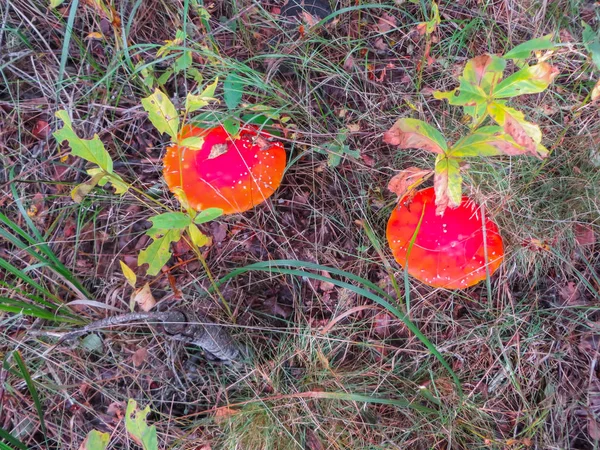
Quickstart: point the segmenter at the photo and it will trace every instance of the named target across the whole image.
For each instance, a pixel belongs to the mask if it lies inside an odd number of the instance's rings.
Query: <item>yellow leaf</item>
[[[135,289],[135,287],[137,279],[136,275],[131,268],[124,263],[123,261],[119,261],[122,272],[130,286]]]
[[[92,39],[102,40],[104,39],[104,35],[100,32],[92,32],[88,34],[85,39],[93,40]]]
[[[192,241],[197,247],[201,247],[206,245],[210,243],[210,238],[200,231],[196,225],[192,223],[188,228],[189,234]]]
[[[154,93],[148,97],[141,100],[142,106],[147,111],[150,120],[157,130],[161,133],[166,133],[171,137],[173,141],[176,141],[179,129],[179,116],[175,107],[166,94],[162,93],[159,89],[155,89]]]

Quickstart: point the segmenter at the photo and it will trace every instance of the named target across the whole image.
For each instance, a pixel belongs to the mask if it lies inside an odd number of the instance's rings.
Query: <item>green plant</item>
[[[447,207],[459,207],[462,196],[462,181],[461,170],[466,170],[463,164],[466,158],[483,156],[516,155],[528,154],[544,159],[549,152],[542,144],[542,133],[538,125],[526,120],[523,112],[507,105],[508,99],[518,96],[543,92],[558,74],[558,70],[547,62],[541,61],[533,65],[524,65],[521,69],[504,79],[504,71],[508,60],[513,60],[520,65],[531,52],[554,48],[549,35],[519,45],[502,57],[486,54],[473,58],[467,63],[459,80],[459,87],[449,92],[434,92],[434,98],[448,100],[450,105],[462,106],[465,114],[471,119],[469,132],[453,144],[449,144],[443,135],[434,127],[420,120],[408,118],[399,119],[384,136],[384,141],[403,149],[419,148],[436,154],[434,181],[436,196],[437,214],[442,215]],[[483,126],[488,118],[496,124]],[[406,193],[404,189],[396,192],[401,197]],[[407,177],[401,173],[398,177]]]

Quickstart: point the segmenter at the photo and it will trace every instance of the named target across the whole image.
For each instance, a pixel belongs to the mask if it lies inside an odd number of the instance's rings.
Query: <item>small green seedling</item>
[[[555,47],[548,36],[518,45],[503,57],[487,54],[473,58],[467,63],[459,80],[459,87],[449,92],[434,92],[434,98],[447,100],[451,105],[462,106],[466,115],[471,119],[470,132],[453,144],[449,144],[444,136],[435,128],[423,121],[409,118],[399,119],[384,136],[384,141],[403,149],[419,148],[436,154],[434,181],[436,197],[437,214],[442,215],[447,207],[459,207],[462,196],[462,174],[464,158],[488,156],[529,154],[544,159],[549,152],[542,144],[542,133],[538,125],[526,120],[523,112],[507,105],[507,100],[516,96],[543,92],[558,74],[558,70],[547,62],[539,62],[534,65],[526,65],[513,74],[503,79],[507,59],[525,59],[532,51],[545,50]],[[485,125],[486,120],[493,123]],[[396,192],[401,197],[405,194]]]

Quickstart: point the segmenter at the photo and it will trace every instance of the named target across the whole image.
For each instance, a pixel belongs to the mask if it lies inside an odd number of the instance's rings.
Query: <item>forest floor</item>
[[[332,0],[330,21],[306,14],[294,23],[280,1],[116,0],[69,0],[52,9],[45,0],[5,0],[0,3],[0,357],[0,448],[78,449],[92,429],[111,434],[108,449],[137,448],[124,420],[128,398],[151,410],[146,422],[156,428],[160,448],[203,449],[598,449],[600,436],[600,384],[597,364],[600,336],[600,111],[589,95],[599,76],[582,44],[583,20],[596,30],[600,21],[599,3],[573,0],[543,1],[468,0],[439,2],[441,22],[429,37],[419,33],[417,26],[431,18],[431,1]],[[525,156],[474,159],[464,175],[463,192],[482,204],[499,227],[506,251],[504,263],[488,282],[460,291],[429,287],[405,275],[387,247],[384,227],[397,199],[385,186],[398,170],[414,166],[433,169],[434,158],[423,150],[397,150],[381,138],[399,117],[414,117],[435,125],[453,142],[465,127],[462,109],[433,98],[432,91],[453,89],[467,60],[482,53],[503,54],[521,42],[552,33],[559,44],[549,59],[561,71],[547,91],[513,100],[542,131],[550,155],[543,160]],[[184,241],[172,245],[173,257],[157,277],[137,265],[138,253],[148,245],[148,216],[180,208],[162,179],[162,159],[169,139],[154,129],[139,101],[159,86],[178,107],[189,93],[232,72],[242,75],[245,93],[233,116],[254,103],[269,107],[288,120],[283,138],[289,163],[281,186],[269,200],[246,213],[220,217],[201,228],[213,241],[201,250],[211,274],[217,279],[252,263],[289,259],[287,269],[301,274],[252,270],[232,278],[215,294],[201,260]],[[176,342],[145,324],[118,326],[60,345],[52,334],[72,330],[87,322],[129,312],[131,291],[120,267],[121,260],[136,273],[139,287],[147,282],[159,304],[193,309],[222,324],[250,355],[242,364],[219,364],[205,358],[199,348]],[[53,114],[67,110],[80,137],[98,135],[114,161],[114,170],[147,197],[96,186],[79,204],[73,201],[70,190],[86,179],[85,164],[51,135],[63,125]],[[403,312],[410,297],[409,319],[433,345],[434,352],[398,317],[366,296],[371,281]],[[360,153],[345,155],[337,166],[327,163],[332,141]],[[156,52],[180,30],[183,37],[166,55]],[[209,104],[208,109],[227,113],[225,102]],[[314,271],[302,262],[327,266]],[[50,312],[56,302],[68,304]]]

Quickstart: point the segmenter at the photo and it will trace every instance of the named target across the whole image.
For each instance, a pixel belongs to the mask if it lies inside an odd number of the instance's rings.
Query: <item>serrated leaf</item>
[[[181,230],[177,229],[171,229],[173,230],[168,230],[160,237],[156,234],[152,243],[144,250],[139,253],[138,260],[138,265],[148,264],[147,274],[153,276],[157,275],[165,264],[168,262],[171,256],[170,244],[179,240],[181,236]]]
[[[430,175],[432,171],[430,170],[425,170],[418,167],[409,167],[401,171],[391,178],[388,184],[388,190],[396,194],[399,200],[400,200],[412,191],[427,179]]]
[[[553,34],[549,34],[539,38],[532,39],[516,46],[511,50],[504,55],[504,59],[524,59],[528,58],[531,54],[533,52],[552,49],[556,47],[556,43],[552,42]]]
[[[209,237],[202,233],[198,227],[194,224],[190,224],[188,228],[188,232],[190,237],[192,241],[197,247],[201,247],[207,245],[210,241]]]
[[[84,441],[79,448],[79,450],[104,450],[107,448],[110,438],[110,434],[102,432],[95,430],[91,430],[86,437]]]
[[[224,95],[224,99],[228,109],[232,110],[236,108],[241,101],[245,84],[243,79],[236,73],[232,71],[226,78],[223,85]]]
[[[208,208],[198,213],[193,223],[200,224],[205,223],[213,220],[223,215],[223,209],[219,208]]]
[[[436,198],[436,215],[443,215],[447,207],[455,208],[460,205],[462,197],[462,177],[460,173],[460,160],[454,158],[450,158],[440,155],[436,160],[434,179],[434,186]]]
[[[81,203],[86,196],[97,186],[101,179],[105,177],[105,172],[99,168],[100,172],[96,174],[89,180],[76,186],[71,192],[71,198],[77,203]]]
[[[488,54],[484,54],[471,59],[467,63],[463,71],[463,78],[473,85],[481,87],[486,94],[490,94],[490,88],[498,83],[502,78],[504,70],[506,66],[506,61],[498,56]]]
[[[448,152],[449,156],[458,157],[492,156],[503,155],[519,155],[528,152],[524,147],[516,143],[512,137],[506,133],[502,127],[498,126],[487,126],[478,129],[473,133],[460,139]]]
[[[447,144],[442,134],[436,129],[430,125],[420,120],[407,118],[397,120],[397,122],[384,134],[383,139],[387,144],[398,146],[402,149],[418,148],[440,154],[447,150]]]
[[[584,28],[583,33],[583,42],[584,46],[588,52],[591,56],[592,61],[598,70],[600,70],[600,33],[596,32],[586,23],[582,22]]]
[[[218,100],[214,98],[215,92],[218,85],[218,76],[214,81],[214,82],[205,87],[205,89],[198,95],[188,94],[186,98],[186,102],[185,107],[188,113],[194,112],[206,106],[212,102],[218,102]]]
[[[177,143],[181,147],[185,147],[192,150],[196,151],[197,150],[201,150],[203,145],[204,145],[205,140],[203,136],[193,136],[181,140]]]
[[[121,270],[127,281],[129,285],[133,288],[135,288],[137,281],[137,277],[133,270],[122,261],[119,261]]]
[[[449,92],[443,92],[435,91],[433,94],[435,99],[447,99],[450,105],[467,106],[474,106],[485,103],[487,100],[487,95],[482,88],[471,83],[463,77],[460,77],[460,84],[458,88]]]
[[[538,93],[544,91],[559,73],[558,69],[544,62],[534,65],[525,67],[507,78],[497,85],[493,94],[494,98],[500,99],[512,97],[520,95]]]
[[[172,212],[170,213],[166,213],[154,216],[147,219],[153,224],[153,228],[161,230],[183,229],[187,227],[191,222],[191,218],[186,214],[182,212]]]
[[[492,102],[488,107],[488,111],[493,120],[499,125],[503,127],[504,131],[512,137],[517,144],[525,148],[526,151],[537,157],[543,157],[547,156],[547,150],[541,144],[542,134],[540,128],[536,125],[525,120],[523,113],[498,102]]]
[[[175,141],[177,138],[179,127],[179,117],[175,107],[166,94],[157,89],[155,89],[154,93],[148,97],[141,100],[143,107],[148,113],[150,120],[156,129],[161,133],[166,133]]]
[[[113,173],[113,162],[109,154],[104,147],[97,134],[94,134],[93,138],[89,140],[79,138],[73,129],[71,121],[66,110],[60,110],[55,113],[55,116],[64,122],[63,128],[56,131],[52,134],[60,145],[63,141],[67,141],[71,149],[71,153],[88,161],[95,164],[107,173]]]
[[[125,423],[127,431],[133,440],[145,450],[158,450],[158,443],[156,427],[154,425],[148,426],[147,421],[147,417],[150,412],[150,407],[148,406],[142,410],[138,410],[136,401],[132,399],[129,399],[125,415]]]

